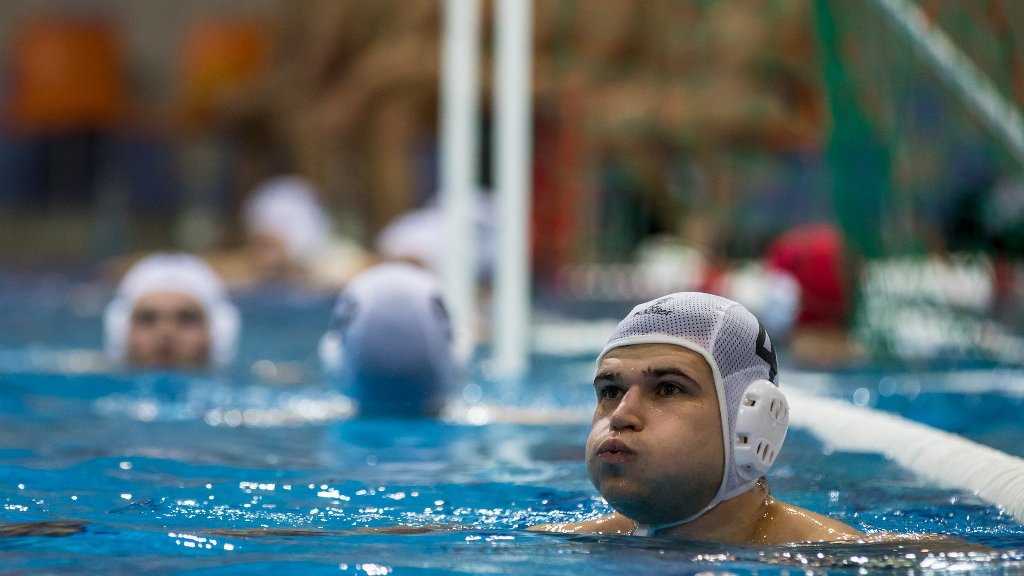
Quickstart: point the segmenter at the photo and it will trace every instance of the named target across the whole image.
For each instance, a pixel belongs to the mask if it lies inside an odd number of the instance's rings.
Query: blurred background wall
[[[126,0],[10,0],[0,4],[0,102],[0,230],[0,262],[7,264],[83,264],[132,251],[170,247],[181,242],[174,229],[189,196],[223,194],[223,184],[197,184],[187,173],[197,170],[205,171],[204,179],[224,178],[206,161],[189,159],[181,149],[187,139],[211,126],[188,125],[189,107],[212,106],[216,84],[242,84],[248,74],[254,76],[269,54],[239,57],[238,50],[269,51],[270,25],[281,4],[274,0],[163,1],[138,3]],[[231,35],[242,37],[249,33],[249,47],[232,47]],[[215,38],[219,28],[225,38]]]
[[[925,341],[941,355],[966,334],[965,348],[987,348],[1001,358],[1019,358],[1024,344],[1005,339],[992,321],[1024,333],[1024,121],[1024,1],[996,0],[538,0],[533,3],[533,79],[532,265],[535,294],[555,300],[628,300],[687,288],[737,295],[749,276],[748,294],[770,305],[774,275],[743,276],[746,262],[794,276],[801,293],[797,325],[824,326],[844,337],[850,329],[883,354]],[[282,174],[299,175],[315,186],[339,236],[372,252],[382,229],[409,212],[431,205],[437,189],[441,0],[5,0],[0,3],[0,268],[85,269],[159,249],[209,254],[240,249],[245,241],[240,209],[258,183]],[[480,192],[485,201],[490,185],[493,3],[482,1]],[[938,59],[931,41],[909,35],[906,22],[924,22],[926,33],[942,37]],[[820,331],[811,331],[805,357],[827,360]],[[326,261],[325,267],[349,272],[362,264]]]
[[[534,3],[534,262],[540,278],[553,283],[566,265],[632,262],[652,237],[667,237],[699,250],[713,261],[758,257],[775,237],[799,224],[826,222],[839,227],[853,248],[870,257],[955,249],[1019,251],[1018,163],[874,3],[843,0],[768,0],[746,3],[687,0],[553,0]],[[0,263],[11,264],[87,263],[127,253],[162,248],[210,250],[238,244],[238,205],[255,183],[275,173],[300,173],[317,183],[342,232],[369,246],[375,233],[395,217],[428,201],[436,186],[436,130],[440,3],[436,0],[387,1],[307,0],[128,1],[7,0],[0,5],[0,229]],[[910,2],[924,11],[1016,106],[1024,99],[1021,68],[1024,31],[1021,3],[999,0]],[[487,156],[490,33],[484,33],[483,157]],[[484,30],[490,30],[491,4],[485,2]],[[480,185],[490,184],[486,161]]]

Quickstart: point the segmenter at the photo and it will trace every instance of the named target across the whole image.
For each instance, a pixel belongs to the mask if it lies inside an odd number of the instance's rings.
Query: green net
[[[826,88],[832,116],[829,152],[837,219],[854,247],[870,258],[936,250],[991,250],[1001,248],[1019,252],[1017,223],[1005,213],[999,223],[994,218],[991,195],[998,181],[1015,178],[1021,158],[1019,105],[1021,101],[1020,34],[1024,32],[1024,12],[1020,3],[991,0],[916,3],[908,0],[874,0],[863,2],[817,0],[815,4]]]
[[[1019,362],[1024,347],[1013,332],[1019,324],[1018,265],[1024,244],[1024,189],[1018,180],[1023,155],[1020,115],[1024,21],[1024,4],[999,0],[945,1],[874,0],[863,2],[816,0],[815,8],[825,86],[831,114],[827,153],[836,218],[853,252],[861,260],[854,331],[873,356],[907,358],[944,356]]]

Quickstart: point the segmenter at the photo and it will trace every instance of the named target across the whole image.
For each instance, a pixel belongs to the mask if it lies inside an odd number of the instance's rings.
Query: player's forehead
[[[596,370],[596,375],[630,373],[651,374],[674,368],[682,371],[701,382],[713,383],[714,376],[710,366],[704,357],[697,351],[673,344],[656,343],[652,344],[640,344],[617,347],[607,352],[602,358]]]
[[[135,311],[144,309],[151,310],[179,310],[179,309],[203,311],[203,304],[198,299],[191,295],[183,292],[167,290],[165,291],[155,291],[144,295],[137,300],[134,306]]]

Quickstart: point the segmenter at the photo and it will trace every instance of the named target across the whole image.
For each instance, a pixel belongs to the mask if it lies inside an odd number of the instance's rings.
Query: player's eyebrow
[[[701,386],[699,381],[697,378],[681,369],[674,367],[654,367],[645,369],[641,372],[644,377],[656,379],[666,376],[675,376],[683,379],[688,382],[692,382],[696,386]]]
[[[664,368],[647,368],[642,371],[642,375],[646,377],[658,377],[670,375],[674,375],[690,379],[692,379],[692,377],[680,369],[672,367],[666,367]]]

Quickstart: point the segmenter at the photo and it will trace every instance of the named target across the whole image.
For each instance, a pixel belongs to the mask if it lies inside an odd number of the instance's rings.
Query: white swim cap
[[[223,367],[234,359],[240,324],[239,314],[235,306],[228,300],[226,291],[220,279],[210,266],[197,257],[179,253],[159,253],[147,257],[134,264],[123,278],[112,301],[106,307],[104,319],[106,353],[116,362],[124,364],[127,354],[126,343],[130,319],[136,302],[145,295],[160,291],[178,292],[193,297],[201,303],[208,319],[210,330],[210,358],[216,366]]]
[[[330,219],[318,200],[316,191],[310,181],[299,176],[279,176],[267,180],[255,188],[245,203],[243,210],[245,225],[249,232],[271,234],[284,240],[290,257],[296,260],[308,262],[317,258],[328,244],[330,237]]]
[[[448,253],[446,246],[444,213],[435,203],[397,217],[379,232],[375,240],[375,251],[388,258],[413,260],[426,266],[436,274],[442,274],[445,257]],[[493,205],[489,195],[482,191],[477,193],[473,215],[476,238],[476,266],[478,276],[486,278],[491,275],[495,251],[495,229]]]
[[[443,407],[455,379],[456,364],[450,323],[437,279],[427,271],[407,263],[385,263],[369,269],[352,280],[340,295],[333,313],[331,327],[321,340],[320,353],[325,370],[338,376],[364,414],[434,415]]]
[[[721,502],[749,490],[772,464],[784,440],[788,424],[788,405],[776,384],[777,360],[774,346],[760,322],[740,304],[722,297],[696,292],[680,292],[638,305],[621,321],[598,357],[598,364],[610,350],[624,346],[644,344],[674,344],[700,353],[711,367],[718,395],[722,426],[725,461],[722,481],[714,498],[698,513],[679,521],[654,527],[654,531],[694,520]]]
[[[766,329],[780,341],[784,341],[790,332],[798,315],[801,301],[801,290],[798,282],[792,274],[757,263],[749,263],[731,271],[723,280],[720,294],[742,304],[762,322]]]

